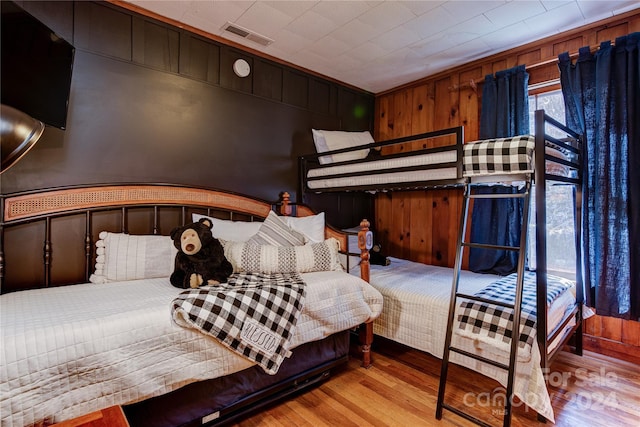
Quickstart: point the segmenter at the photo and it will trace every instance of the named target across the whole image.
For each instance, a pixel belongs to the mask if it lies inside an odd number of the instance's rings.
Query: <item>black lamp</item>
[[[0,132],[1,158],[1,167],[0,174],[8,169],[27,153],[35,144],[42,134],[45,127],[43,123],[16,109],[1,103],[0,108]]]

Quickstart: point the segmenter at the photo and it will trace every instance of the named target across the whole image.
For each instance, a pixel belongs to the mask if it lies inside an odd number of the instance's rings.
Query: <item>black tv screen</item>
[[[0,91],[1,103],[15,108],[53,127],[65,129],[74,55],[74,47],[34,17],[12,2],[0,1],[1,11],[1,53],[0,71],[1,87]]]

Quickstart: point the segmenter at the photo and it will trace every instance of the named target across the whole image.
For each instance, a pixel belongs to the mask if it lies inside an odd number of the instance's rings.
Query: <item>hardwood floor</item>
[[[383,349],[373,348],[374,366],[369,369],[360,368],[358,359],[353,358],[327,381],[315,388],[234,424],[238,427],[269,426],[443,426],[471,426],[476,425],[446,410],[441,421],[434,419],[441,361],[430,355],[385,341]],[[590,352],[581,357],[563,351],[555,360],[549,376],[549,388],[556,419],[555,425],[560,427],[589,426],[638,426],[640,418],[640,369],[638,365]],[[505,391],[495,381],[459,366],[451,365],[449,377],[456,379],[448,384],[446,401],[451,404],[459,402],[461,407],[492,425],[502,426],[501,405],[491,405],[490,398],[467,399],[468,405],[462,405],[464,394],[473,389],[475,397],[492,390]],[[554,424],[538,422],[535,412],[516,402],[512,422],[512,426],[550,426]]]

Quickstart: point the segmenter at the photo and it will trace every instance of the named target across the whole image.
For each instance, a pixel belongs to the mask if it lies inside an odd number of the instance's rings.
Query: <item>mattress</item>
[[[335,165],[316,168],[309,170],[307,176],[307,184],[310,189],[322,189],[338,187],[352,187],[387,184],[395,184],[439,180],[456,179],[458,170],[454,167],[443,167],[400,172],[393,169],[437,165],[456,162],[457,154],[455,150],[440,152],[388,158],[383,158],[370,161],[351,164]],[[375,170],[375,173],[340,177],[335,175],[362,173]]]
[[[442,358],[445,340],[453,274],[453,269],[428,265],[390,257],[391,263],[388,267],[371,265],[370,283],[384,296],[384,307],[382,313],[374,322],[374,334],[381,336]],[[550,420],[554,420],[554,416],[540,363],[541,358],[538,346],[534,345],[529,357],[520,358],[516,372],[515,394],[530,407]],[[452,352],[449,359],[454,363],[467,367],[499,381],[505,387],[508,375],[504,370]],[[462,269],[460,279],[459,292],[473,294],[498,279],[501,276],[474,273]],[[548,331],[552,331],[567,311],[575,305],[575,295],[571,292],[566,292],[553,302],[548,312]],[[508,364],[508,354],[496,354],[493,350],[487,355],[487,347],[479,346],[477,341],[454,333],[451,344],[459,348],[494,359]],[[353,268],[351,273],[356,275],[357,269]]]
[[[364,162],[332,165],[311,169],[307,172],[307,185],[309,189],[318,190],[337,188],[352,188],[434,181],[457,180],[457,168],[449,165],[458,161],[456,150],[440,152],[397,157],[390,156]],[[475,141],[464,144],[463,153],[464,177],[500,176],[502,181],[510,175],[518,175],[517,180],[524,174],[534,172],[534,151],[535,141],[532,135]],[[547,160],[545,164],[547,174],[564,177],[575,177],[576,170],[560,163]],[[545,146],[545,153],[554,157],[568,161],[572,160],[571,154],[550,146]],[[424,169],[398,171],[398,169],[424,167]]]
[[[194,330],[177,326],[171,321],[170,304],[181,290],[170,285],[168,278],[160,278],[101,284],[85,284],[10,293],[0,296],[0,321],[3,347],[0,356],[0,418],[2,426],[21,426],[41,422],[51,423],[73,418],[112,405],[129,404],[172,391],[190,383],[234,373],[252,366],[249,360],[228,349],[214,339]],[[321,339],[333,333],[351,328],[378,316],[382,308],[381,294],[359,278],[339,271],[302,273],[307,286],[305,306],[298,320],[291,344],[291,350],[303,343]]]

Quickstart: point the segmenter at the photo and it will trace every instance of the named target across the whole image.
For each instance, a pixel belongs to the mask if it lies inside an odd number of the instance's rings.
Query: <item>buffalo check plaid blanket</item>
[[[258,273],[239,273],[231,275],[227,283],[183,291],[172,303],[172,317],[179,326],[194,328],[217,339],[224,345],[258,364],[269,374],[276,374],[282,361],[291,354],[288,348],[305,296],[305,283],[298,273],[287,274],[281,273],[266,274]]]
[[[533,152],[535,145],[535,138],[529,134],[507,138],[490,139],[466,143],[463,147],[463,173],[465,177],[494,174],[502,174],[525,173],[533,172]]]
[[[498,348],[508,349],[512,336],[513,310],[505,307],[474,301],[467,300],[460,303],[460,310],[457,318],[459,322],[459,330],[465,331],[465,336],[474,336],[480,340],[494,345]],[[536,272],[525,272],[523,287],[523,296],[521,312],[519,347],[529,355],[536,335]],[[515,300],[517,274],[513,273],[496,281],[474,294],[485,298],[513,304]],[[548,275],[547,286],[547,302],[548,306],[560,295],[572,286],[572,282],[564,278]]]

